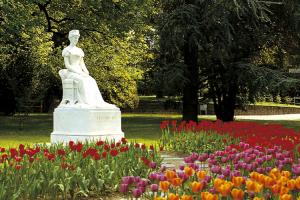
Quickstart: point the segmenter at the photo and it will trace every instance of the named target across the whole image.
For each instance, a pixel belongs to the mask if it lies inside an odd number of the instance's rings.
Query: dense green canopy
[[[61,95],[61,85],[58,71],[64,67],[61,52],[64,46],[68,45],[67,34],[71,29],[79,29],[81,36],[79,44],[86,54],[85,61],[92,76],[96,79],[105,99],[121,107],[135,108],[138,103],[136,81],[141,79],[147,59],[152,59],[147,38],[151,33],[152,29],[148,19],[153,15],[155,10],[150,0],[137,1],[133,0],[124,1],[110,0],[100,1],[34,0],[2,0],[0,4],[0,43],[1,49],[0,54],[0,71],[1,75],[0,94],[6,105],[4,109],[8,113],[19,109],[32,100],[37,101],[43,101],[46,111]]]

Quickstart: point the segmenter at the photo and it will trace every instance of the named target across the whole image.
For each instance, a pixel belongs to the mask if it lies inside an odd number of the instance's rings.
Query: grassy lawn
[[[29,144],[45,142],[50,142],[50,133],[52,132],[53,122],[51,114],[31,114],[26,118],[25,118],[22,125],[20,125],[20,119],[17,117],[8,117],[0,116],[0,146],[3,147],[14,146],[18,146],[20,143]],[[179,115],[165,114],[122,114],[122,129],[126,137],[132,141],[143,142],[141,143],[152,144],[160,137],[160,132],[159,125],[162,120],[173,119],[179,119],[182,117]]]
[[[52,131],[52,115],[48,114],[30,114],[24,121],[23,125],[20,125],[20,119],[16,117],[8,117],[0,116],[0,147],[18,146],[19,143],[29,144],[45,142],[50,142],[50,134]],[[126,138],[132,141],[142,142],[148,144],[153,144],[159,139],[160,135],[160,130],[159,125],[162,120],[175,119],[180,120],[182,115],[168,114],[128,114],[124,113],[126,114],[122,114],[122,128],[125,134]],[[300,127],[300,120],[282,121],[267,121],[251,120],[257,122],[266,124],[271,123],[279,123],[291,128],[298,130]],[[215,116],[204,116],[199,119],[215,120]]]

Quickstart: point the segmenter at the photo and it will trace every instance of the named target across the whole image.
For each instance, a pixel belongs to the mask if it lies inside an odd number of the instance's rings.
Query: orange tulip
[[[285,194],[280,196],[280,200],[292,200],[293,199],[292,195],[288,194]]]
[[[264,200],[264,198],[258,197],[254,197],[254,199],[252,200]]]
[[[296,181],[295,179],[295,185],[297,189],[300,189],[300,177],[297,177]]]
[[[242,200],[244,196],[244,192],[241,190],[234,188],[231,192],[231,194],[234,200]]]
[[[280,189],[280,195],[288,194],[289,192],[289,188],[282,186]]]
[[[245,181],[243,177],[235,177],[235,176],[232,178],[232,182],[235,187],[240,187]]]
[[[162,197],[155,197],[154,200],[166,200],[166,198]]]
[[[179,200],[179,196],[177,193],[176,195],[172,193],[169,193],[168,196],[168,200]]]
[[[277,194],[281,193],[280,192],[281,186],[277,184],[276,184],[271,187],[272,193]]]
[[[190,176],[192,176],[194,172],[193,168],[189,167],[185,167],[184,170],[185,175]]]
[[[256,181],[259,182],[259,183],[264,185],[265,183],[265,175],[261,174],[259,174]]]
[[[191,183],[191,187],[193,192],[196,193],[200,192],[203,188],[204,184],[203,183],[194,181],[194,182]]]
[[[257,180],[259,173],[257,172],[251,172],[250,174],[250,178],[254,180]]]
[[[270,177],[266,176],[265,175],[264,181],[264,185],[266,188],[270,188],[277,183],[276,182],[276,181]]]
[[[168,181],[160,181],[159,184],[160,189],[165,192],[168,191],[170,184]]]
[[[206,176],[206,172],[204,171],[198,171],[197,173],[197,177],[201,180],[203,180]]]
[[[176,172],[175,172],[171,170],[166,170],[165,175],[167,178],[169,180],[177,177],[177,176]]]
[[[288,180],[289,179],[283,176],[282,176],[277,180],[277,184],[282,185],[286,185],[286,184]]]
[[[291,175],[291,172],[289,171],[283,171],[282,170],[281,175],[289,179]]]
[[[170,180],[171,184],[175,186],[180,186],[182,184],[183,180],[180,178],[174,178]]]
[[[214,188],[216,189],[225,182],[225,180],[218,178],[217,177],[214,181]]]
[[[276,179],[280,176],[280,172],[279,169],[275,168],[273,168],[269,173],[270,177],[271,177],[275,179]]]
[[[218,200],[218,196],[214,194],[212,194],[208,192],[201,192],[201,200]]]
[[[291,190],[293,190],[294,189],[296,185],[296,181],[294,179],[290,179],[292,180],[287,181],[287,187]]]
[[[181,200],[193,200],[193,196],[187,195],[182,195],[181,198]]]
[[[246,182],[247,191],[252,192],[250,191],[254,192],[259,193],[262,189],[263,186],[260,184],[254,181],[248,180]]]
[[[219,186],[217,190],[219,192],[220,192],[223,197],[228,196],[232,188],[233,184],[230,182],[225,182],[225,183]]]

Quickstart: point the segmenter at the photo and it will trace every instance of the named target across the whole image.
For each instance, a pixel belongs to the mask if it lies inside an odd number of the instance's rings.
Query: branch
[[[51,17],[49,17],[50,20],[54,22],[59,24],[60,23],[66,21],[73,21],[76,19],[66,17],[60,20],[57,20]]]
[[[38,6],[41,12],[42,11],[44,13],[47,21],[47,30],[48,32],[52,32],[51,19],[46,9],[46,7],[50,4],[51,0],[49,0],[43,5],[39,3],[37,3]]]

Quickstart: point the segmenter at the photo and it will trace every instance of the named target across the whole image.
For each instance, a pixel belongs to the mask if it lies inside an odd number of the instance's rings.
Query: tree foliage
[[[61,97],[61,85],[58,71],[64,67],[60,51],[68,44],[67,36],[69,31],[73,29],[79,29],[81,36],[79,44],[86,53],[85,61],[92,75],[95,76],[105,100],[116,104],[121,107],[136,107],[138,103],[136,82],[142,75],[142,68],[145,64],[143,59],[151,55],[148,50],[146,38],[150,28],[149,18],[155,11],[151,0],[134,1],[136,0],[121,1],[111,0],[106,1],[78,0],[74,1],[42,0],[2,0],[0,4],[0,43],[1,49],[0,66],[2,78],[0,93],[6,96],[5,88],[9,88],[14,100],[18,99],[18,95],[25,96],[14,90],[14,86],[8,80],[16,74],[10,74],[9,70],[15,69],[21,75],[28,72],[32,73],[27,80],[28,85],[21,84],[18,79],[14,80],[25,87],[19,87],[17,88],[27,94],[29,99],[43,100],[45,108],[49,108],[56,98]],[[23,64],[15,65],[19,58],[24,60]],[[25,92],[24,88],[30,88],[31,93]],[[16,103],[14,107],[11,111],[16,110]],[[29,67],[24,67],[26,62]]]
[[[238,0],[224,1],[204,0],[176,1],[163,1],[163,14],[160,28],[161,44],[161,60],[168,84],[176,82],[181,85],[175,85],[180,88],[183,95],[183,104],[190,99],[184,99],[184,93],[188,90],[198,98],[199,86],[207,88],[206,97],[213,100],[217,118],[226,121],[233,121],[234,111],[237,105],[243,105],[254,100],[256,96],[261,93],[268,92],[280,87],[286,86],[285,88],[296,83],[296,80],[288,78],[282,71],[283,69],[278,65],[279,61],[274,65],[269,65],[265,63],[256,63],[252,60],[260,51],[265,44],[276,43],[277,38],[273,35],[282,35],[281,31],[275,32],[279,27],[283,30],[286,30],[279,18],[275,13],[287,16],[294,20],[294,16],[289,14],[288,5],[289,1],[260,1],[256,0],[250,1]],[[193,63],[186,62],[187,58],[194,53],[196,58]],[[197,119],[197,113],[194,111],[192,116],[187,115],[186,119]],[[198,90],[191,89],[191,85],[198,85]],[[194,104],[190,110],[197,110],[197,104]]]

